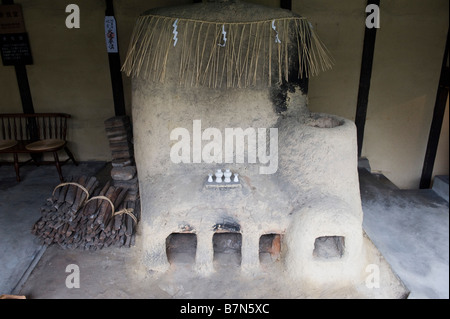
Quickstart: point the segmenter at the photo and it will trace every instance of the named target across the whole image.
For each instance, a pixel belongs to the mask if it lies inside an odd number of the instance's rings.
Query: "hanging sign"
[[[0,35],[0,44],[1,54],[3,65],[7,66],[14,65],[29,65],[33,63],[28,37],[27,33],[22,33],[18,34],[8,34]]]
[[[114,17],[115,16],[105,16],[105,35],[107,51],[109,53],[118,53],[117,35],[116,28],[116,21]]]
[[[11,5],[0,5],[0,49],[3,65],[24,65],[33,63],[32,58],[28,35],[26,32],[21,6],[17,4],[13,4]]]
[[[0,5],[0,34],[23,33],[27,32],[25,29],[21,6],[17,4],[11,5]]]

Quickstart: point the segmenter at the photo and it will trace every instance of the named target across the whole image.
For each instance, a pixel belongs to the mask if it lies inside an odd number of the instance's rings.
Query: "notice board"
[[[28,35],[26,31],[23,16],[22,9],[19,4],[13,4],[11,5],[0,5],[0,49],[3,65],[15,65],[20,64],[25,65],[33,63]]]

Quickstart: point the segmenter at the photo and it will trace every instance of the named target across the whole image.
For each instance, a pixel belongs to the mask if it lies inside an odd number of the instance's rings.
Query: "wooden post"
[[[123,87],[122,75],[120,70],[121,68],[120,57],[118,47],[117,48],[117,52],[108,52],[109,63],[111,79],[113,93],[115,116],[121,116],[126,115],[124,94]],[[106,0],[106,7],[105,16],[114,16],[113,0]],[[117,30],[115,36],[117,40]]]
[[[30,89],[29,84],[27,73],[26,66],[22,64],[16,64],[14,65],[21,99],[23,111],[25,113],[35,113]],[[2,5],[10,5],[14,4],[14,0],[2,0]]]
[[[35,114],[32,97],[27,74],[26,65],[22,62],[16,62],[14,64],[16,76],[17,81],[21,100],[23,113],[28,114]],[[38,135],[37,124],[35,119],[28,119],[28,125],[30,129],[30,134],[31,140],[38,140]],[[41,161],[42,157],[42,153],[34,153],[30,154],[31,158],[37,163]],[[2,5],[14,5],[14,0],[2,0]],[[16,172],[18,171],[18,167],[17,156],[13,159],[15,160]],[[19,181],[20,177],[17,177],[18,181]],[[26,34],[23,35],[28,38]]]
[[[280,7],[283,9],[292,10],[292,0],[280,0]]]
[[[420,184],[420,189],[426,189],[431,187],[432,177],[433,170],[438,147],[444,115],[449,92],[449,68],[447,64],[449,52],[448,41],[448,32],[447,34],[447,39],[441,71],[440,79],[433,115],[424,162]]]
[[[366,118],[371,79],[374,53],[376,36],[377,28],[366,28],[365,31],[363,49],[361,69],[356,113],[355,122],[357,129],[358,157],[361,156]],[[374,4],[378,6],[380,5],[380,0],[368,0],[366,5]]]

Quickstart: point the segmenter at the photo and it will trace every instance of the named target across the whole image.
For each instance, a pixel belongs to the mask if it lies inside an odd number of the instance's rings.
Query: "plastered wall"
[[[368,157],[374,169],[381,171],[398,186],[402,188],[417,188],[419,184],[436,97],[448,28],[448,1],[413,1],[398,0],[383,2],[383,24],[379,30],[375,51],[373,71],[366,126],[366,138],[362,153]]]
[[[418,188],[433,110],[448,25],[448,0],[396,0],[381,2],[381,27],[377,33],[377,37],[364,143],[362,155],[368,157],[373,170],[383,173],[401,188]],[[69,132],[70,146],[78,160],[110,160],[110,153],[102,121],[114,115],[114,110],[108,62],[104,37],[104,22],[105,0],[76,0],[72,1],[50,0],[15,0],[22,5],[27,30],[29,34],[34,61],[27,69],[35,112],[67,112],[73,115]],[[356,107],[364,32],[365,10],[366,1],[356,0],[335,1],[331,0],[292,0],[292,10],[309,19],[335,59],[334,69],[310,80],[309,106],[312,111],[330,113],[354,120]],[[191,0],[115,0],[114,5],[118,29],[120,53],[123,63],[136,17],[145,10],[155,7],[191,3]],[[1,93],[0,112],[23,112],[14,68],[0,65],[0,87]],[[435,174],[448,174],[448,107],[435,167]],[[71,3],[79,4],[81,16],[80,29],[67,29],[65,25],[66,14],[65,7]],[[124,76],[124,90],[127,113],[131,115],[131,80]],[[279,7],[280,0],[251,0],[251,2]]]
[[[362,156],[368,157],[373,171],[383,173],[399,187],[411,189],[418,188],[421,175],[438,85],[448,27],[448,1],[394,0],[396,1],[381,1],[380,24],[377,34]],[[293,0],[293,10],[309,18],[316,27],[319,34],[335,58],[335,69],[310,80],[309,105],[311,110],[335,114],[354,120],[356,109],[364,34],[366,1],[350,0],[336,2],[325,0]],[[444,123],[434,173],[448,175],[448,125]],[[448,124],[448,112],[445,118]]]

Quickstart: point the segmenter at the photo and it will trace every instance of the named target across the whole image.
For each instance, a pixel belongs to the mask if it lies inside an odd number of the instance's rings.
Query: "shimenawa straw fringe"
[[[291,55],[298,59],[298,78],[315,76],[320,72],[331,68],[333,63],[327,50],[306,18],[294,17],[248,22],[223,23],[162,16],[149,14],[139,17],[134,29],[126,58],[122,69],[128,76],[139,77],[152,81],[164,83],[168,76],[167,66],[177,62],[178,75],[170,74],[171,78],[175,78],[180,86],[194,87],[205,86],[212,88],[229,87],[243,88],[261,85],[270,86],[276,83],[280,84],[283,80],[288,81],[290,69],[289,64]]]

